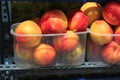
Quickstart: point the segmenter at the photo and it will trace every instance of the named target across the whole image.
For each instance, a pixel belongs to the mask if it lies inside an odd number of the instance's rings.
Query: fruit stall
[[[0,80],[42,80],[54,79],[57,80],[109,80],[120,80],[120,75],[119,77],[120,72],[119,67],[120,69],[120,0],[116,0],[112,1],[108,0],[59,0],[37,0],[33,1],[24,0],[22,1],[1,1],[0,4],[1,7],[0,12],[0,52]]]

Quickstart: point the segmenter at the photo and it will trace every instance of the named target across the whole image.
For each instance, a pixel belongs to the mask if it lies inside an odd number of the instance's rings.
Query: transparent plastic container
[[[91,32],[88,28],[88,32],[86,46],[87,46],[86,49],[86,60],[89,62],[93,62],[96,64],[94,65],[102,66],[117,65],[119,65],[120,63],[120,46],[119,46],[120,44],[115,41],[115,37],[120,37],[120,34],[101,34],[93,32]],[[103,43],[104,43],[105,38],[108,37],[112,37],[112,40],[110,40],[107,42],[109,43],[102,44],[100,46],[99,42],[97,43],[93,40],[92,39],[90,35],[91,34],[96,35],[102,37],[103,41]],[[115,49],[116,46],[113,45],[116,45],[117,44],[116,52]],[[117,52],[117,56],[116,54]],[[101,41],[102,43],[102,40]]]
[[[77,40],[73,37],[72,39],[71,36],[66,35],[66,33],[60,34],[37,34],[27,35],[17,34],[14,32],[16,27],[19,23],[14,23],[16,24],[12,24],[11,27],[10,33],[13,35],[14,45],[14,60],[16,65],[23,68],[36,68],[53,66],[57,67],[58,66],[79,66],[85,62],[85,57],[86,43],[86,39],[87,31],[82,32],[78,32],[74,33],[78,38],[77,43],[77,45],[74,45],[76,41]],[[40,58],[38,58],[42,60],[41,63],[39,59],[37,62],[35,55],[34,57],[35,53],[35,49],[37,52],[36,48],[40,45],[42,44],[46,44],[52,47],[53,48],[54,48],[56,54],[53,60],[49,61],[49,60],[51,56],[49,55],[48,57],[44,58],[44,56]],[[28,49],[29,48],[24,47],[25,44],[21,44],[17,39],[17,37],[22,37],[23,39],[27,37],[41,37],[41,41],[40,41],[39,45],[36,46]],[[58,39],[62,38],[63,41],[62,41],[57,44],[61,45],[61,42],[63,46],[62,47],[60,46],[56,46],[55,48],[56,42],[57,42],[55,38],[57,37],[61,37]],[[42,53],[38,51],[38,54],[40,54]],[[67,43],[67,41],[66,37],[67,38],[69,39]],[[48,53],[52,52],[53,51],[48,51]],[[67,45],[69,47],[64,47]],[[46,49],[49,50],[49,49],[50,48]],[[49,62],[48,64],[46,63]],[[73,45],[73,49],[72,47]],[[69,42],[70,41],[72,42]],[[42,59],[43,58],[45,59]]]

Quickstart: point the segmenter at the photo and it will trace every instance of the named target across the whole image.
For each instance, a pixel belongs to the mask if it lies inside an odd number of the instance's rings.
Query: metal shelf
[[[88,68],[101,67],[110,67],[106,64],[101,62],[85,62],[85,63],[79,66],[59,66],[45,67],[41,67],[38,69],[64,69],[69,68],[67,69],[76,68]],[[0,71],[13,70],[26,70],[26,68],[22,68],[15,65],[14,58],[12,54],[7,55],[9,54],[7,54],[3,56],[3,62],[2,63],[4,64],[0,64]]]
[[[70,66],[72,67],[68,66],[62,66],[52,67],[54,66],[50,67],[41,67],[36,69],[42,69],[46,70],[53,69],[70,69],[83,68],[92,68],[105,67],[111,67],[109,66],[108,66],[100,62],[97,63],[93,62],[85,62],[85,63],[79,66]],[[19,67],[14,64],[1,64],[0,67],[0,71],[5,71],[12,70],[10,71],[17,70],[29,70],[31,69],[23,68]]]
[[[19,67],[15,65],[14,61],[14,57],[10,54],[9,55],[7,54],[3,56],[3,61],[0,65],[0,72],[2,75],[3,76],[7,76],[11,77],[9,76],[19,77],[30,76],[28,77],[33,76],[37,76],[41,77],[46,76],[64,75],[80,75],[89,76],[89,75],[91,76],[99,74],[113,74],[111,75],[116,74],[114,75],[118,74],[116,75],[120,74],[120,70],[117,69],[120,69],[120,66],[118,65],[107,65],[101,62],[86,62],[83,64],[79,66],[65,66],[59,67],[61,66],[55,67],[42,67],[34,69],[28,69]]]
[[[98,66],[94,65],[94,63],[84,62],[86,63],[80,66],[70,67],[45,67],[34,69],[27,69],[18,67],[14,64],[4,65],[0,65],[0,69],[1,73],[6,75],[6,73],[10,75],[9,76],[19,77],[30,76],[37,76],[41,77],[48,76],[65,75],[80,75],[89,76],[93,75],[91,76],[95,75],[94,76],[98,74],[106,74],[111,75],[111,74],[113,75],[120,74],[120,70],[117,69],[120,69],[120,66],[114,66],[116,65],[112,66]]]
[[[5,55],[4,59],[4,63],[6,64],[1,64],[0,67],[0,71],[3,76],[4,73],[4,76],[10,76],[19,77],[30,76],[28,77],[33,76],[37,76],[42,77],[49,76],[64,75],[77,75],[92,76],[90,75],[94,76],[93,75],[101,74],[105,73],[103,74],[113,74],[111,75],[116,74],[114,75],[118,74],[116,75],[120,74],[120,70],[117,69],[120,69],[120,66],[118,65],[109,65],[109,66],[100,62],[86,62],[83,64],[79,66],[70,66],[72,67],[65,66],[59,67],[61,66],[57,67],[42,67],[35,69],[31,69],[21,68],[17,66],[13,63],[14,61],[13,57],[12,56],[8,56],[6,57]]]

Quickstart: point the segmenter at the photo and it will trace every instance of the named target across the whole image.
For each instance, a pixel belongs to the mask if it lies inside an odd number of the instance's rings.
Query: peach
[[[113,37],[114,36],[110,36],[113,34],[113,31],[111,27],[108,23],[103,20],[97,20],[95,21],[94,21],[90,27],[90,37],[93,42],[97,44],[102,45],[106,44],[112,41]]]
[[[79,40],[79,36],[72,31],[70,30],[69,30],[63,35],[59,35],[54,37],[53,40],[53,46],[55,47],[56,51],[58,51],[60,53],[66,53],[66,54],[71,52],[75,49],[78,44]]]
[[[119,44],[120,44],[120,26],[119,24],[116,28],[115,26],[115,30],[114,34],[117,34],[114,36],[114,40]]]
[[[17,25],[19,26],[16,26],[15,31],[15,33],[19,35],[15,35],[16,41],[20,43],[22,46],[27,47],[33,47],[37,46],[40,42],[41,41],[41,37],[39,36],[35,36],[35,34],[42,34],[42,32],[40,28],[34,21],[30,20],[25,20],[27,21],[24,21]]]
[[[75,31],[76,32],[85,31],[86,30],[88,26],[89,20],[88,16],[84,15],[86,14],[84,13],[83,12],[79,10],[76,10],[74,11],[68,15],[68,29],[71,30]]]
[[[34,55],[34,59],[37,64],[45,66],[51,64],[54,60],[56,55],[56,51],[55,50],[51,45],[45,44],[44,43],[39,45],[35,48],[34,52],[33,57]]]
[[[51,33],[49,34],[54,33],[62,33],[66,32],[66,30],[68,26],[68,22],[67,17],[64,13],[63,11],[56,9],[54,10],[50,10],[44,13],[41,18],[40,25],[43,33],[47,34]]]
[[[119,25],[120,23],[120,3],[118,2],[112,1],[110,2],[109,2],[106,4],[105,5],[103,8],[102,13],[103,17],[109,24],[114,25]]]
[[[87,2],[83,4],[80,9],[82,11],[89,17],[89,25],[90,25],[96,20],[100,19],[102,16],[102,6],[97,2]]]

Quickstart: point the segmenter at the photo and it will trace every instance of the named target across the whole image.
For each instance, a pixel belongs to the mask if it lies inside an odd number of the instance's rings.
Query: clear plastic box
[[[119,45],[120,44],[116,42],[114,38],[115,37],[120,37],[120,34],[110,34],[112,35],[108,34],[101,34],[93,32],[91,32],[88,28],[88,32],[86,46],[87,46],[86,49],[86,60],[89,62],[93,62],[97,64],[95,65],[102,66],[117,65],[119,65],[120,62],[120,46],[118,50],[117,49],[118,52],[117,53],[119,53],[117,56],[119,57],[115,57],[116,55],[113,54],[116,54],[116,52],[113,50],[116,48],[112,47],[115,45],[112,43],[115,43]],[[104,40],[106,36],[107,37],[112,37],[112,40],[109,42],[102,45],[98,44],[99,43],[94,42],[90,36],[90,34],[92,34],[102,37]],[[99,65],[98,63],[99,61]],[[119,58],[119,61],[118,59]]]
[[[20,67],[27,68],[34,68],[54,66],[56,67],[57,66],[79,66],[85,62],[85,57],[86,43],[86,39],[87,31],[81,32],[77,32],[74,34],[78,36],[78,42],[75,48],[72,51],[72,47],[74,44],[75,39],[69,38],[71,37],[65,34],[66,33],[60,34],[42,34],[26,35],[16,34],[14,31],[16,27],[19,23],[14,23],[16,24],[12,24],[11,27],[10,33],[13,35],[14,45],[14,60],[16,65]],[[48,60],[51,57],[49,56],[45,58],[41,60],[43,60],[43,63],[38,61],[36,61],[36,57],[34,56],[35,54],[35,50],[37,46],[38,48],[38,45],[32,48],[27,49],[29,48],[22,47],[25,45],[20,43],[19,43],[16,38],[17,37],[36,37],[34,36],[38,37],[42,37],[40,43],[38,44],[47,44],[52,47],[53,47],[56,53],[56,54],[53,60],[48,64],[43,64],[47,61],[49,62],[49,60]],[[64,42],[64,46],[68,45],[67,46],[69,47],[68,50],[69,51],[71,50],[71,52],[68,52],[65,50],[63,50],[67,48],[61,47],[59,48],[57,45],[57,51],[56,49],[54,43],[53,45],[54,41],[52,40],[56,37],[63,37],[67,38],[67,37],[74,42],[67,43],[67,40],[65,44]],[[64,41],[63,39],[62,43]],[[41,54],[40,51],[39,54]],[[50,52],[49,50],[48,52]],[[70,44],[72,45],[69,45]]]

